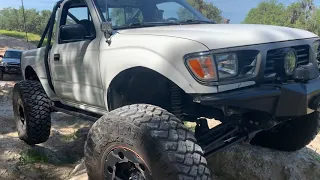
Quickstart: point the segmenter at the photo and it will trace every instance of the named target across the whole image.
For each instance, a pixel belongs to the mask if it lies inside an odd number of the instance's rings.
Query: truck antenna
[[[30,47],[28,38],[28,34],[26,22],[26,18],[24,4],[23,0],[21,0],[23,14],[24,22],[24,27],[26,35],[26,39],[28,46],[28,50],[30,50]]]

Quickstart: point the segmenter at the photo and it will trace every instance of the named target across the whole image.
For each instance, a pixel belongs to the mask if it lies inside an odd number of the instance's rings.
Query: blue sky
[[[205,0],[211,2],[216,6],[223,11],[223,16],[232,20],[230,23],[239,23],[244,20],[245,17],[251,8],[256,7],[258,3],[262,1],[263,0]],[[53,5],[57,0],[24,0],[24,1],[26,8],[34,8],[42,10],[43,9],[52,9]],[[21,4],[21,0],[0,0],[0,9],[7,7],[19,7]],[[297,2],[299,0],[277,0],[285,4],[289,4],[293,2]],[[320,6],[320,0],[314,0],[317,6]]]

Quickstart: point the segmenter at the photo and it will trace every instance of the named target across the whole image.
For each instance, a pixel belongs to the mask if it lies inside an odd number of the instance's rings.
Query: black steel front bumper
[[[223,105],[232,107],[236,107],[266,112],[272,114],[276,117],[288,117],[305,115],[320,109],[320,76],[318,78],[301,83],[294,83],[282,85],[261,85],[257,87],[232,91],[228,92],[221,93],[214,95],[204,95],[197,97],[196,101],[203,105],[218,106]]]

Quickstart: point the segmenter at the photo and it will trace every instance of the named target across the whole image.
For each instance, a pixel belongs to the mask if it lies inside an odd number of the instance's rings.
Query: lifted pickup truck
[[[85,163],[89,177],[94,180],[107,179],[157,179],[211,179],[205,158],[237,143],[246,141],[254,145],[286,151],[293,151],[301,149],[311,141],[319,131],[320,78],[316,60],[319,56],[319,37],[311,32],[291,28],[261,25],[248,25],[216,24],[202,15],[183,0],[66,0],[57,2],[37,49],[27,51],[23,53],[21,67],[24,80],[15,85],[13,96],[13,109],[20,139],[31,145],[45,142],[50,136],[51,112],[59,111],[96,121],[88,135],[85,147]],[[207,122],[214,118],[222,123],[210,129]],[[184,122],[196,122],[195,132],[184,126]]]

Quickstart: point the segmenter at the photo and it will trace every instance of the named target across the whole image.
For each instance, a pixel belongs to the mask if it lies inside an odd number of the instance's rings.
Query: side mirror
[[[113,29],[112,26],[112,22],[110,21],[106,21],[108,22],[102,22],[101,25],[101,30],[104,34],[104,35],[107,40],[107,42],[110,46],[111,41],[110,38],[112,34]]]
[[[110,21],[106,22],[102,22],[101,25],[101,31],[105,33],[107,35],[111,36],[112,34],[112,29],[113,31],[112,26],[112,22]]]
[[[64,25],[60,27],[59,34],[59,40],[63,42],[67,42],[81,40],[85,39],[85,37],[89,34],[84,26],[85,25],[79,24],[74,24],[70,25]]]

